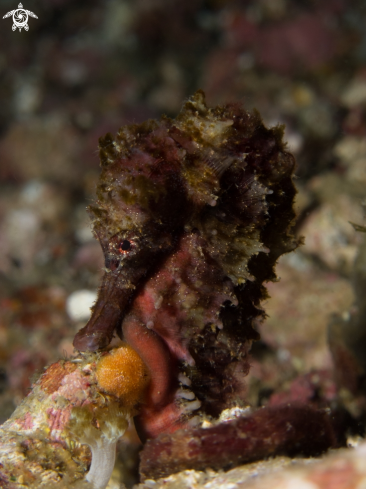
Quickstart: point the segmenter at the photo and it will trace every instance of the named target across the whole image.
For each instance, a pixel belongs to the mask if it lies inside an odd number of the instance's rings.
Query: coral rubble
[[[364,462],[366,451],[366,444],[363,442],[353,449],[336,450],[320,459],[292,459],[284,457],[278,457],[237,467],[226,472],[187,470],[154,481],[149,479],[135,487],[135,489],[187,489],[193,488],[198,489],[209,489],[216,487],[223,489],[264,489],[270,487],[274,489],[294,488],[321,489],[337,488],[358,489],[366,483],[366,466]]]
[[[136,354],[124,345],[102,356],[93,354],[77,358],[72,361],[60,361],[51,365],[35,384],[29,396],[23,401],[10,418],[0,428],[0,487],[7,489],[18,487],[52,487],[63,489],[70,487],[81,488],[105,489],[114,467],[117,441],[125,433],[130,419],[136,412],[136,407],[143,391],[146,387],[145,370]],[[127,383],[122,383],[117,391],[110,386],[121,382],[121,377],[128,372]],[[124,360],[122,372],[113,368],[113,364],[121,364],[121,356]],[[92,452],[91,458],[87,445]]]

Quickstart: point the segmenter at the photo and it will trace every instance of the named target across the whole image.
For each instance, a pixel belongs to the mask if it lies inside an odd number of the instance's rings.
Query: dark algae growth
[[[260,304],[267,296],[264,282],[276,279],[274,268],[279,256],[297,247],[292,231],[294,217],[293,204],[296,191],[293,184],[294,158],[284,147],[282,127],[266,128],[257,112],[249,113],[236,103],[210,109],[206,105],[203,92],[199,91],[183,105],[181,113],[174,120],[164,117],[160,120],[122,127],[115,138],[109,134],[100,140],[101,174],[95,203],[89,207],[95,233],[105,253],[105,272],[89,323],[75,336],[74,345],[79,351],[96,351],[106,348],[116,333],[142,357],[150,373],[150,385],[136,421],[140,436],[144,439],[198,423],[202,414],[217,417],[222,410],[238,403],[243,397],[244,379],[249,369],[248,355],[252,342],[260,338],[254,324],[266,317]]]

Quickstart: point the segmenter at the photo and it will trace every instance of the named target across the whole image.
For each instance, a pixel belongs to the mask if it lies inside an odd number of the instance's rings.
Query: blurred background
[[[270,317],[261,327],[262,339],[253,349],[252,369],[248,379],[248,399],[254,406],[268,403],[280,392],[290,396],[295,388],[303,393],[320,378],[324,396],[336,396],[332,377],[332,360],[327,343],[327,329],[331,315],[346,320],[354,302],[354,262],[363,238],[348,222],[363,223],[362,202],[366,195],[366,4],[363,0],[87,0],[24,0],[23,7],[35,13],[39,19],[28,17],[29,30],[12,30],[12,17],[2,18],[7,12],[16,9],[18,0],[0,0],[0,422],[6,419],[29,390],[32,381],[50,363],[73,353],[72,340],[77,329],[86,323],[103,267],[102,253],[92,235],[85,207],[92,201],[99,173],[98,138],[108,132],[116,132],[121,125],[177,114],[185,98],[200,88],[206,92],[208,106],[237,101],[249,110],[258,109],[267,125],[285,124],[288,147],[297,159],[296,181],[299,191],[296,207],[298,212],[297,232],[305,237],[305,244],[297,252],[282,258],[277,269],[281,282],[268,285],[271,299],[263,306]],[[136,470],[133,459],[124,480],[130,485]],[[139,444],[131,433],[131,441],[137,449]]]

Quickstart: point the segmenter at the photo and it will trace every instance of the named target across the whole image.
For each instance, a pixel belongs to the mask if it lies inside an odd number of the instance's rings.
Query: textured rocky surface
[[[209,489],[213,487],[221,489],[263,489],[269,487],[276,489],[290,489],[295,488],[318,489],[341,488],[358,489],[366,483],[366,471],[364,462],[366,447],[364,443],[355,448],[339,450],[325,456],[321,460],[311,459],[291,459],[279,457],[270,460],[239,467],[226,472],[216,473],[212,471],[202,472],[191,470],[184,471],[156,481],[147,479],[143,484],[136,485],[134,489],[184,489],[188,488],[201,489]]]
[[[82,406],[86,408],[98,407],[95,402],[97,398],[95,387],[90,385],[90,369],[84,363],[85,370],[79,369],[77,363],[65,362],[61,362],[51,365],[43,376],[38,381],[29,395],[0,429],[0,473],[1,487],[8,489],[16,487],[46,487],[52,483],[57,487],[65,487],[83,477],[90,462],[90,455],[86,445],[82,445],[71,441],[70,431],[66,428],[72,415],[72,409]]]
[[[60,361],[51,365],[34,385],[31,392],[4,424],[0,426],[0,486],[5,489],[13,489],[17,487],[40,487],[105,489],[110,479],[115,463],[117,442],[125,433],[146,387],[148,378],[145,367],[136,353],[124,343],[117,348],[103,355],[90,354],[83,357],[76,357],[71,361]]]

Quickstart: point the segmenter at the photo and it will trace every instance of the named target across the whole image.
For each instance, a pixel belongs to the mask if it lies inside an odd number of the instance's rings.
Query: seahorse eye
[[[131,243],[127,240],[125,240],[121,243],[120,248],[123,251],[127,251],[131,249]]]

